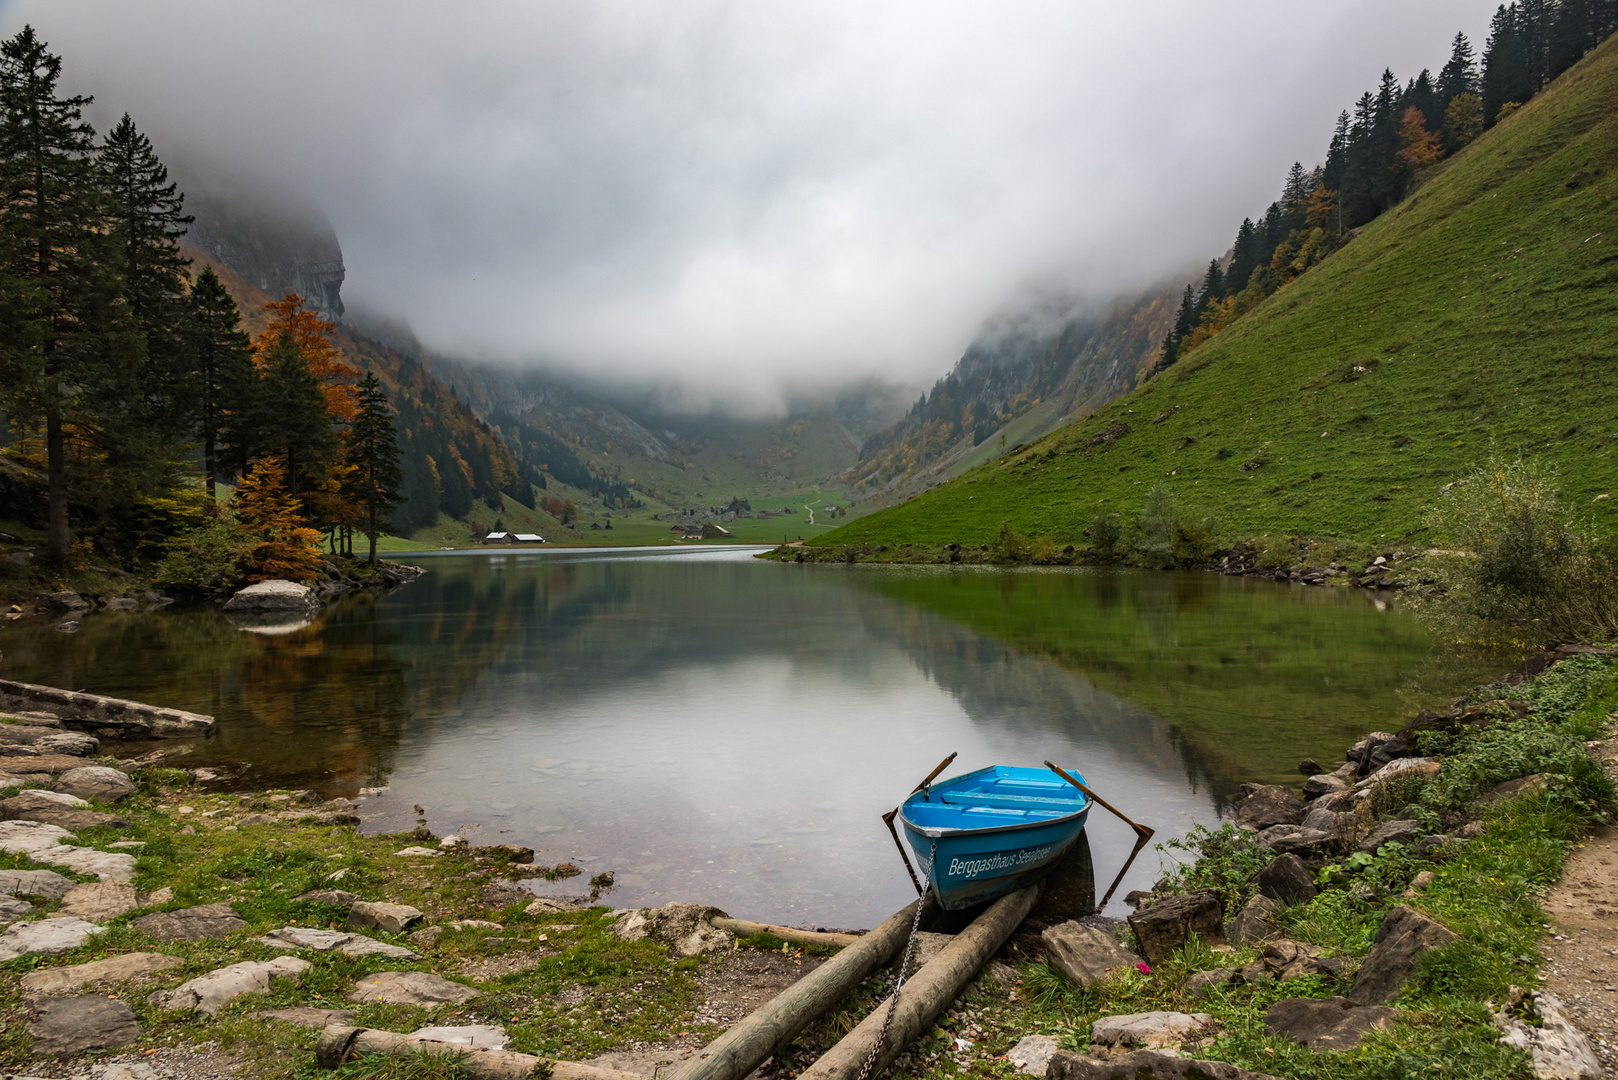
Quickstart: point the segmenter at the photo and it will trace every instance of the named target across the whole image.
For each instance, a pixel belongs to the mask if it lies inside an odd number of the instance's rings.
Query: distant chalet
[[[535,545],[544,543],[544,538],[536,534],[531,534],[500,532],[492,532],[485,535],[481,543],[486,546],[513,545]]]

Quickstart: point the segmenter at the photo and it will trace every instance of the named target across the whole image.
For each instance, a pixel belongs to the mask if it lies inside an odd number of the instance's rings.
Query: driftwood
[[[324,1068],[337,1068],[359,1053],[380,1053],[396,1056],[411,1056],[419,1053],[440,1054],[454,1057],[473,1076],[481,1080],[520,1080],[547,1075],[553,1080],[641,1080],[635,1074],[574,1062],[551,1061],[537,1056],[502,1050],[479,1049],[380,1030],[334,1025],[324,1029],[317,1042],[315,1061]]]
[[[740,1080],[777,1052],[875,970],[891,961],[903,947],[915,917],[917,901],[896,913],[868,933],[860,936],[835,956],[735,1025],[682,1067],[669,1075],[666,1080]],[[557,1080],[570,1080],[558,1074]]]
[[[742,937],[763,933],[767,933],[781,940],[800,944],[832,946],[841,948],[855,944],[862,939],[862,935],[812,931],[725,917],[714,917],[710,921],[713,926]]]
[[[1040,889],[1037,883],[996,901],[937,955],[906,982],[899,994],[898,1004],[888,1026],[889,999],[876,1007],[859,1025],[801,1075],[799,1080],[853,1080],[880,1043],[872,1075],[879,1074],[947,1007],[1022,922],[1036,901]]]

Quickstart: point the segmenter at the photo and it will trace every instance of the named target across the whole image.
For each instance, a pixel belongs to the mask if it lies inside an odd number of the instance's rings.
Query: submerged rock
[[[276,579],[256,583],[238,591],[224,605],[223,610],[228,613],[244,612],[310,615],[320,608],[319,598],[313,589],[294,582]]]

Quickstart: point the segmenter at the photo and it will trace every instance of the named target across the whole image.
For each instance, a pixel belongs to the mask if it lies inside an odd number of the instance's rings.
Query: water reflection
[[[1053,760],[1078,767],[1097,790],[1168,837],[1215,818],[1240,780],[1286,772],[1302,755],[1339,753],[1345,736],[1451,694],[1473,676],[1455,665],[1435,671],[1427,641],[1409,622],[1363,601],[1205,576],[904,570],[771,565],[731,548],[675,554],[557,551],[424,558],[431,573],[386,598],[354,598],[325,610],[311,625],[274,637],[238,632],[215,611],[98,614],[73,637],[6,625],[0,635],[8,675],[213,713],[221,731],[195,758],[250,762],[249,783],[306,783],[336,794],[391,783],[371,806],[373,828],[408,829],[420,802],[435,830],[539,847],[542,860],[617,872],[614,903],[708,900],[747,918],[868,927],[907,901],[911,888],[878,816],[952,749],[963,766]],[[1097,814],[1089,836],[1098,878],[1109,881],[1134,842],[1126,826]],[[1150,851],[1139,858],[1119,892],[1150,883],[1158,862]]]

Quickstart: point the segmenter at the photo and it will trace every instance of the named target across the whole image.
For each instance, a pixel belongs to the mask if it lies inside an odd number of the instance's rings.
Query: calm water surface
[[[215,610],[96,614],[74,636],[6,623],[0,635],[5,675],[215,714],[219,735],[193,747],[187,762],[232,764],[238,786],[298,785],[351,796],[363,786],[389,789],[364,803],[369,829],[409,829],[419,802],[435,832],[460,831],[475,843],[519,842],[540,849],[539,859],[616,872],[613,904],[709,901],[743,918],[869,927],[914,895],[880,818],[949,751],[960,751],[959,767],[1056,761],[1079,769],[1102,795],[1167,838],[1217,819],[1246,779],[1290,780],[1304,755],[1335,763],[1353,737],[1446,701],[1510,661],[1437,653],[1413,621],[1364,594],[1193,574],[776,565],[737,549],[423,555],[429,574],[385,598],[349,598],[304,627],[276,634],[242,632]],[[1102,887],[1127,855],[1134,835],[1098,808],[1089,835]],[[1160,870],[1157,852],[1144,852],[1118,893],[1148,885]]]

